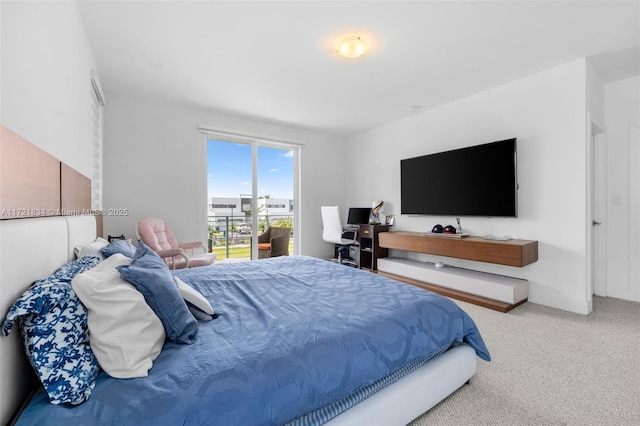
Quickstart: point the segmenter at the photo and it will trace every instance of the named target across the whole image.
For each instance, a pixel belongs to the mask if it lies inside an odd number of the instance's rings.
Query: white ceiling
[[[640,74],[640,1],[360,1],[342,2],[320,1],[227,1],[77,1],[98,66],[100,78],[108,100],[110,94],[128,94],[218,112],[343,135],[351,135],[415,113],[414,105],[429,109],[578,58],[589,56],[606,83]],[[344,34],[359,34],[370,43],[370,51],[358,60],[342,59],[335,54],[334,41]]]

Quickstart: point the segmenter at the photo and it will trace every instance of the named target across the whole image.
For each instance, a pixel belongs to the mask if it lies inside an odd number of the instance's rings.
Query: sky
[[[208,139],[208,197],[240,197],[240,194],[248,195],[252,193],[251,185],[252,179],[251,145],[247,144],[220,141],[213,139]],[[293,199],[293,152],[289,150],[258,146],[258,197],[268,195],[272,198],[278,198]]]

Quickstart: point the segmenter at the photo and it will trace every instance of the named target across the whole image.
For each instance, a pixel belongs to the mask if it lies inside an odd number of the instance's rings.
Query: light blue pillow
[[[129,258],[133,258],[136,252],[136,248],[129,242],[125,240],[119,239],[113,239],[109,245],[101,249],[102,254],[106,258],[116,253],[120,253]]]
[[[18,318],[26,354],[53,404],[80,404],[88,398],[93,390],[100,367],[89,345],[87,318],[87,312],[71,287],[71,281],[74,276],[97,265],[100,259],[94,256],[86,256],[63,266],[53,275],[35,282],[13,305],[6,316],[2,329],[4,336],[8,335]]]
[[[198,327],[198,323],[192,315],[174,282],[173,277],[164,261],[151,249],[140,240],[131,265],[115,267],[121,274],[122,278],[131,283],[144,297],[146,302],[160,319],[164,327],[168,339],[176,342],[190,344],[194,342]]]

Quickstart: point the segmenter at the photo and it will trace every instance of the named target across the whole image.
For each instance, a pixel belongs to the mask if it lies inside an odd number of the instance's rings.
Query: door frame
[[[199,125],[198,129],[202,136],[201,148],[205,154],[201,154],[202,162],[202,181],[205,182],[204,208],[204,222],[207,223],[208,210],[207,205],[206,178],[208,170],[207,149],[207,140],[212,137],[222,141],[233,143],[242,143],[250,145],[252,150],[252,205],[257,207],[258,193],[257,194],[258,176],[257,151],[259,146],[274,148],[287,149],[293,151],[293,197],[294,201],[293,212],[293,255],[300,255],[302,221],[300,212],[301,188],[301,150],[304,144],[298,141],[274,137],[266,135],[203,125]],[[252,219],[252,238],[257,242],[258,228],[258,214],[253,214]],[[251,259],[258,259],[258,249],[257,244],[252,244]]]
[[[640,155],[640,121],[629,124],[629,211],[629,230],[630,234],[629,257],[629,287],[631,300],[636,301],[640,301],[640,265],[638,261],[640,257]],[[634,131],[639,135],[635,141],[631,136]]]
[[[593,301],[593,295],[606,296],[606,258],[607,254],[606,245],[607,226],[606,215],[606,131],[592,121],[590,113],[587,111],[587,143],[586,158],[587,162],[586,203],[587,210],[586,221],[586,268],[585,299],[588,305],[588,311],[592,311]],[[600,225],[594,225],[594,221],[600,222]]]

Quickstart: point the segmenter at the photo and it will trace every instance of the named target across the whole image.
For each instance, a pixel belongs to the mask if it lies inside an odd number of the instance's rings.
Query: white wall
[[[0,123],[50,154],[87,176],[91,176],[91,117],[90,113],[91,91],[91,70],[94,66],[94,60],[76,2],[14,2],[0,1],[0,37],[1,41],[0,58]],[[6,394],[4,383],[2,393],[2,418],[10,414],[20,401],[25,389],[11,389],[11,394]],[[0,363],[8,365],[13,356],[7,356],[8,344],[3,338]],[[9,297],[3,288],[0,292],[2,298]],[[0,259],[7,260],[0,252]]]
[[[603,117],[601,82],[587,63],[579,60],[349,138],[345,149],[341,138],[295,129],[108,93],[105,120],[105,208],[129,208],[129,217],[105,217],[105,233],[133,235],[135,220],[148,214],[165,215],[182,239],[201,239],[207,234],[200,205],[206,194],[199,172],[202,163],[198,123],[297,140],[305,144],[302,150],[301,253],[328,258],[332,246],[321,241],[320,205],[368,205],[373,200],[384,199],[387,213],[397,215],[397,229],[427,230],[435,223],[450,223],[454,218],[399,216],[399,159],[516,136],[519,142],[520,211],[517,219],[463,218],[463,228],[477,234],[506,234],[540,241],[540,259],[536,264],[520,269],[463,261],[457,265],[530,279],[530,301],[583,313],[588,309],[585,294],[585,107],[599,125]],[[5,2],[0,2],[2,33],[0,123],[86,175],[91,176],[90,110],[91,98],[91,70],[97,68],[75,2]],[[638,77],[606,86],[606,121],[608,144],[608,194],[621,196],[622,206],[608,206],[608,223],[619,225],[609,227],[607,281],[615,286],[628,287],[629,275],[628,235],[623,231],[628,220],[629,165],[618,160],[628,156],[628,122],[638,119]]]
[[[2,47],[1,52],[1,104],[0,118],[3,125],[87,176],[91,176],[91,70],[95,68],[95,63],[76,2],[4,2],[0,2],[1,12]]]
[[[607,189],[608,201],[606,210],[607,224],[607,265],[606,269],[607,295],[633,300],[640,300],[638,290],[640,283],[636,282],[630,283],[630,267],[637,266],[638,259],[630,259],[630,220],[639,221],[638,217],[632,218],[630,214],[630,168],[636,168],[640,167],[636,159],[630,158],[630,126],[640,124],[640,77],[632,78],[605,85],[607,166]],[[618,197],[620,204],[615,205],[611,204],[611,197]]]
[[[118,235],[122,233],[134,238],[136,221],[147,216],[158,216],[167,220],[179,240],[186,241],[205,240],[207,233],[205,214],[207,203],[206,180],[206,152],[203,139],[198,130],[198,124],[225,129],[235,129],[243,132],[270,136],[279,139],[294,140],[304,144],[301,150],[301,199],[297,201],[301,207],[301,237],[300,250],[302,254],[329,258],[332,253],[331,245],[322,241],[321,205],[344,205],[344,176],[346,167],[343,138],[192,109],[164,103],[138,99],[107,93],[108,103],[105,109],[104,170],[104,209],[123,208],[129,210],[129,215],[123,217],[107,216],[104,221],[105,235]]]
[[[586,62],[582,59],[519,80],[433,110],[427,111],[350,138],[347,147],[347,157],[358,158],[347,171],[348,187],[347,198],[351,203],[367,205],[373,200],[385,200],[385,214],[396,214],[397,230],[428,231],[436,223],[455,225],[455,218],[448,217],[400,215],[400,159],[514,137],[518,137],[519,218],[462,218],[462,228],[475,235],[495,234],[539,241],[539,260],[534,264],[521,268],[450,259],[443,259],[448,263],[468,268],[529,279],[529,301],[585,314],[591,309],[585,292],[586,256]],[[411,256],[436,261],[435,256]],[[426,190],[438,182],[425,183]],[[394,251],[393,255],[405,254]]]

